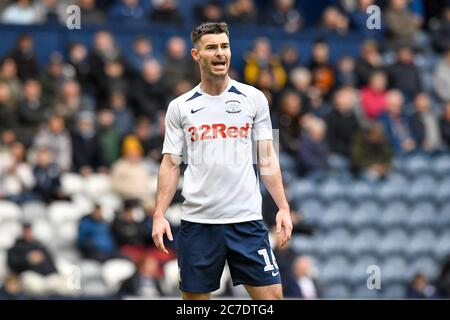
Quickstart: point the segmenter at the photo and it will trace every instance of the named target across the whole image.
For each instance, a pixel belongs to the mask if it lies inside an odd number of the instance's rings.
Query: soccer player
[[[163,159],[159,171],[156,206],[154,215],[152,236],[156,246],[167,253],[163,240],[164,233],[173,242],[170,226],[165,217],[165,213],[177,189],[182,157],[187,155],[187,167],[184,174],[183,191],[184,201],[182,211],[178,248],[178,261],[180,273],[180,288],[183,299],[210,299],[210,293],[218,289],[224,266],[227,260],[234,286],[242,283],[251,297],[259,300],[268,299],[273,300],[282,298],[282,290],[279,272],[268,238],[268,229],[263,223],[261,210],[262,200],[259,188],[260,177],[278,207],[276,233],[283,246],[290,240],[292,229],[289,206],[284,193],[279,163],[272,144],[272,131],[268,102],[262,92],[253,87],[231,79],[228,74],[231,56],[228,27],[226,23],[204,23],[193,30],[191,34],[192,44],[191,55],[200,67],[201,81],[195,88],[170,102],[166,115],[166,130],[163,148]]]

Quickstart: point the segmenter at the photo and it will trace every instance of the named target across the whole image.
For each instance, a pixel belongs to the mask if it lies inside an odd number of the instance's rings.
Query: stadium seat
[[[351,298],[351,291],[349,287],[349,286],[342,284],[333,284],[331,285],[326,287],[326,289],[324,293],[324,298],[329,299],[347,299]]]
[[[91,281],[89,282],[88,282],[82,286],[82,296],[87,297],[95,297],[93,298],[100,297],[104,297],[109,295],[112,294],[111,290],[101,281]]]
[[[48,210],[48,215],[50,222],[57,226],[69,221],[75,221],[79,220],[82,215],[80,208],[72,202],[64,201],[55,201],[49,205]]]
[[[408,253],[411,258],[418,256],[418,255],[427,254],[431,255],[436,242],[436,237],[433,231],[429,230],[418,230],[412,236],[408,245],[406,249]]]
[[[293,182],[291,185],[288,195],[289,198],[292,199],[298,203],[306,199],[311,198],[316,196],[317,188],[314,182],[310,180],[306,179],[305,179],[298,180]]]
[[[433,247],[434,257],[439,260],[441,260],[447,256],[450,255],[450,233],[447,228],[447,230],[443,231],[439,237],[438,237],[436,242]]]
[[[96,200],[102,195],[108,193],[112,191],[112,185],[110,177],[104,174],[94,174],[85,178],[84,190],[85,194],[89,196],[92,200]]]
[[[117,194],[113,193],[107,193],[102,195],[97,199],[97,203],[101,206],[103,214],[105,220],[110,222],[114,219],[116,212],[121,210],[123,207],[123,203],[121,199]]]
[[[430,167],[430,163],[429,159],[426,155],[418,154],[406,157],[403,161],[403,170],[408,176],[412,177],[423,174],[429,173],[431,172]]]
[[[361,299],[379,299],[381,294],[379,290],[375,288],[373,289],[368,289],[366,283],[364,283],[359,286],[355,287],[351,294],[352,294],[352,298]]]
[[[428,227],[432,227],[437,226],[437,219],[438,213],[434,203],[427,201],[421,201],[423,202],[416,203],[412,209],[409,220],[408,219],[408,224],[411,229],[420,229]]]
[[[22,209],[23,221],[29,222],[31,223],[36,220],[41,219],[46,219],[47,217],[47,206],[45,203],[37,201],[32,201],[34,202],[28,202],[22,205]]]
[[[346,226],[348,225],[353,213],[352,212],[352,208],[350,204],[346,201],[342,200],[338,200],[332,203],[325,211],[322,218],[321,223],[322,221],[322,227],[329,229],[333,229],[337,227]]]
[[[51,248],[56,248],[58,244],[58,243],[54,238],[55,234],[58,229],[54,228],[54,226],[52,226],[48,220],[43,219],[39,219],[35,221],[34,221],[32,225],[33,232],[36,238],[37,239],[45,244],[50,245]],[[59,228],[60,224],[58,227]]]
[[[432,163],[431,169],[436,178],[436,179],[440,179],[444,176],[448,175],[450,172],[450,156],[448,155],[442,155],[433,160],[433,165]]]
[[[382,300],[383,299],[404,299],[406,295],[406,287],[404,284],[400,284],[396,283],[398,284],[382,284],[381,291],[380,291]]]
[[[379,224],[379,220],[382,213],[381,209],[379,205],[376,201],[370,200],[362,202],[357,206],[352,214],[352,217],[350,221],[351,225],[354,230],[358,230],[362,228],[369,227],[377,227]]]
[[[436,190],[434,190],[434,197],[435,201],[443,205],[444,205],[450,201],[450,175],[443,180],[441,182]]]
[[[378,232],[373,228],[366,228],[359,231],[352,239],[350,246],[351,253],[356,257],[362,254],[372,254],[376,253],[376,247],[380,241],[380,236]]]
[[[294,158],[288,154],[284,152],[280,152],[279,157],[280,166],[282,171],[286,171],[284,170],[291,171],[295,171],[297,166],[297,164]]]
[[[22,216],[22,212],[21,207],[14,203],[13,202],[0,200],[0,223],[7,221],[18,221],[20,220]]]
[[[83,193],[84,189],[84,179],[81,175],[73,173],[64,173],[61,178],[61,185],[62,191],[66,194],[71,195],[79,193]]]
[[[409,218],[409,208],[404,201],[395,201],[388,204],[383,211],[379,222],[381,227],[385,229],[398,227],[402,227],[406,226]]]
[[[7,222],[2,222],[0,225],[0,250],[4,250],[8,249],[15,243],[16,239],[20,236],[22,231],[22,227],[20,223],[15,221],[9,221]]]
[[[321,239],[316,236],[311,236],[297,235],[293,234],[291,242],[291,247],[297,252],[307,255],[318,254],[320,250],[321,254],[323,252],[320,248],[319,250],[320,245],[320,241]]]
[[[178,295],[179,291],[178,287],[179,285],[179,274],[178,263],[176,259],[175,259],[165,263],[163,269],[164,267],[164,278],[162,279],[161,288],[165,295],[170,296]]]
[[[72,199],[71,203],[77,208],[78,214],[78,219],[86,215],[91,213],[94,210],[95,204],[91,197],[85,194],[79,193],[81,194],[78,194],[72,195]]]
[[[321,201],[317,199],[307,199],[305,200],[300,202],[298,209],[300,211],[305,222],[306,223],[316,224],[323,217],[324,211],[324,207]]]
[[[410,186],[408,187],[406,195],[410,202],[418,201],[423,200],[431,200],[433,197],[433,195],[436,191],[438,186],[433,176],[429,175],[421,175],[416,177]]]
[[[382,238],[380,242],[377,247],[377,252],[379,256],[390,256],[395,255],[406,254],[405,251],[409,244],[410,239],[407,233],[403,228],[399,228],[389,230]]]
[[[75,247],[75,243],[78,235],[78,223],[69,221],[59,226],[57,230],[56,231],[58,246],[60,248],[66,248]]]
[[[323,265],[320,271],[320,279],[325,285],[329,285],[333,283],[339,283],[345,282],[348,277],[348,270],[350,265],[347,259],[341,255],[336,255],[334,256],[330,256]]]
[[[382,276],[382,280],[386,283],[406,281],[410,280],[409,279],[409,274],[407,273],[408,265],[405,259],[399,256],[393,256],[388,258],[382,263],[380,267]]]
[[[337,254],[335,253],[341,254],[348,251],[348,244],[351,242],[352,236],[346,229],[340,228],[338,229],[331,229],[327,236],[324,237],[320,243],[320,250],[325,256],[329,256],[331,254]]]
[[[363,181],[356,181],[356,182],[345,188],[346,189],[348,198],[354,203],[370,200],[374,197],[374,193],[373,189],[370,183]]]
[[[320,198],[326,201],[331,202],[341,199],[345,198],[346,196],[345,190],[345,186],[340,183],[339,183],[338,179],[334,178],[329,178],[320,183],[320,184],[317,192]]]
[[[377,200],[383,203],[387,204],[393,201],[399,200],[403,200],[405,198],[406,192],[408,185],[408,180],[388,180],[380,184],[374,189],[374,195]]]
[[[349,267],[348,272],[348,277],[353,284],[356,285],[363,283],[365,284],[367,279],[368,275],[367,271],[369,266],[380,265],[380,260],[373,255],[359,255],[354,258],[356,259],[353,264]]]
[[[129,260],[121,259],[112,259],[105,262],[102,266],[101,275],[102,273],[102,278],[107,287],[109,291],[115,293],[119,289],[120,283],[133,275],[136,270],[135,264]]]
[[[86,259],[79,261],[78,265],[80,269],[81,275],[81,277],[83,285],[93,280],[101,281],[102,273],[102,264],[94,260],[84,260]]]
[[[418,273],[424,274],[430,281],[434,281],[438,275],[440,270],[439,269],[440,264],[436,260],[429,256],[420,256],[414,258],[411,262],[408,268],[409,273],[411,278]]]

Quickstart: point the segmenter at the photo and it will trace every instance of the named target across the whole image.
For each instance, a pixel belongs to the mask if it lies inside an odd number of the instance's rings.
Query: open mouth
[[[214,66],[225,66],[226,64],[226,62],[224,61],[216,61],[211,64]]]

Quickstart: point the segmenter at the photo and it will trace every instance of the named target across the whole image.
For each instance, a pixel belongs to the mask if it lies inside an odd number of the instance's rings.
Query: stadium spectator
[[[164,139],[165,131],[165,113],[159,113],[158,120],[156,124],[155,123],[156,128],[148,141],[144,145],[144,151],[146,148],[146,153],[149,157],[149,159],[159,164],[162,159],[162,148]]]
[[[281,27],[288,33],[294,33],[298,31],[303,25],[303,19],[299,11],[295,7],[295,0],[273,0],[273,7],[269,9],[268,22],[273,25]],[[264,22],[267,23],[267,20]]]
[[[441,116],[439,120],[439,124],[442,138],[447,147],[447,150],[450,150],[450,102],[447,102],[447,103],[444,108]]]
[[[153,9],[152,9],[149,17],[152,22],[166,24],[179,25],[183,23],[183,19],[178,8],[176,0],[152,0],[153,5]]]
[[[337,7],[333,6],[328,6],[324,11],[322,16],[321,27],[324,31],[329,32],[337,33],[338,34],[343,35],[347,34],[349,27],[350,21]]]
[[[96,5],[96,0],[79,0],[79,4],[81,17],[81,22],[83,25],[86,24],[101,24],[105,22],[105,13],[101,10],[98,9]]]
[[[335,69],[330,60],[330,50],[329,45],[326,41],[322,39],[317,39],[314,43],[312,47],[311,60],[308,67],[312,74],[312,82],[313,86],[317,88],[326,98],[336,83],[336,73]]]
[[[307,256],[300,256],[295,259],[293,266],[293,271],[296,281],[297,288],[297,292],[296,297],[304,299],[317,299],[323,297],[323,290],[317,278],[315,277],[313,268],[314,268],[311,258]]]
[[[119,194],[124,199],[140,199],[145,208],[153,207],[154,203],[154,197],[153,190],[150,190],[151,179],[143,160],[143,149],[137,137],[130,135],[125,138],[123,145],[123,155],[113,166],[111,174],[113,190]]]
[[[96,115],[89,111],[84,111],[78,114],[76,127],[71,134],[72,146],[72,160],[73,170],[83,176],[88,176],[95,172],[107,173],[106,165],[106,162],[104,158],[104,154],[96,131]]]
[[[432,81],[433,83],[433,87],[434,91],[438,97],[441,101],[446,102],[450,101],[450,89],[449,91],[450,85],[450,46],[444,53],[438,64],[436,66],[434,72]]]
[[[42,87],[39,81],[31,79],[24,82],[23,87],[23,97],[19,104],[18,111],[19,124],[21,128],[25,130],[25,134],[27,137],[27,141],[31,137],[41,124],[45,123],[49,117],[52,111],[52,106],[48,102],[43,99],[42,92]]]
[[[361,54],[357,59],[355,63],[355,72],[357,77],[358,87],[362,87],[368,85],[371,75],[376,71],[383,71],[383,63],[381,55],[377,46],[376,42],[372,40],[366,40],[362,45],[361,50]]]
[[[5,57],[0,64],[0,83],[6,84],[9,88],[11,96],[10,98],[12,102],[16,104],[20,101],[22,94],[22,84],[21,80],[17,77],[17,66],[14,60],[9,57]]]
[[[134,116],[127,102],[127,98],[126,94],[120,91],[116,91],[111,94],[110,99],[110,106],[114,116],[114,127],[121,138],[130,133],[131,133],[135,125],[135,121]]]
[[[115,115],[112,110],[108,109],[103,109],[98,111],[98,137],[100,148],[103,152],[105,164],[108,168],[116,161],[120,158],[120,149],[121,135],[118,129],[114,124],[116,120]]]
[[[387,92],[386,103],[386,111],[380,115],[379,119],[384,126],[384,130],[391,145],[397,154],[409,153],[415,150],[416,146],[409,124],[407,117],[402,112],[404,101],[402,93],[398,90],[391,90]]]
[[[318,118],[309,119],[305,126],[305,132],[300,141],[300,145],[298,153],[298,168],[300,175],[322,175],[328,170],[329,166],[328,161],[329,153],[329,148],[325,139],[326,137],[326,125],[324,121]]]
[[[441,136],[438,117],[434,113],[431,108],[430,102],[430,98],[426,92],[422,92],[415,97],[414,102],[415,110],[410,119],[411,130],[415,140],[416,145],[424,152],[431,153],[441,150],[442,146]]]
[[[299,146],[299,139],[301,131],[301,118],[303,114],[301,97],[296,92],[290,91],[285,91],[280,99],[280,104],[279,109],[274,112],[273,120],[276,124],[279,130],[280,149],[294,157],[297,155]]]
[[[94,102],[87,96],[82,94],[80,85],[74,80],[65,80],[61,85],[57,99],[55,105],[55,113],[59,116],[63,117],[66,122],[68,127],[72,127],[75,125],[76,117],[78,113],[84,110],[92,110],[94,107]]]
[[[116,216],[112,224],[112,231],[115,242],[120,249],[126,249],[123,247],[127,246],[134,247],[142,250],[144,246],[148,239],[148,235],[146,231],[145,225],[143,221],[139,221],[135,216],[135,208],[139,209],[139,200],[131,199],[124,201],[124,209]]]
[[[219,22],[223,21],[225,17],[225,13],[222,6],[220,1],[216,0],[210,0],[205,3],[194,6],[193,11],[193,16],[195,17],[195,21],[200,24],[205,21],[214,22]]]
[[[42,24],[60,24],[64,25],[66,21],[66,10],[69,4],[67,0],[60,1],[56,0],[38,0],[34,5],[37,15],[37,21]]]
[[[441,17],[438,21],[434,21],[435,25],[432,28],[432,37],[434,46],[439,53],[444,52],[450,48],[450,2],[442,11]]]
[[[4,279],[2,287],[0,289],[0,300],[25,300],[26,298],[22,290],[22,285],[21,287],[20,281],[16,275],[12,274],[10,274]]]
[[[420,273],[416,273],[412,279],[408,287],[406,297],[408,299],[433,299],[438,297],[436,289],[433,285],[431,285],[425,275]]]
[[[4,9],[1,18],[1,22],[5,24],[26,25],[30,25],[35,24],[39,22],[39,18],[38,13],[36,9],[33,5],[31,0],[16,0],[15,3],[12,3]]]
[[[143,68],[146,62],[150,61],[155,59],[159,61],[159,57],[156,57],[152,42],[150,38],[145,35],[139,35],[134,39],[133,44],[132,51],[129,58],[129,62],[131,67],[137,76]]]
[[[248,84],[255,85],[259,88],[258,84],[261,80],[263,76],[262,73],[266,71],[265,75],[270,79],[270,84],[269,82],[270,89],[276,92],[284,88],[287,81],[286,71],[284,70],[279,57],[272,52],[271,44],[269,39],[261,37],[256,39],[253,44],[253,48],[251,52],[246,55],[243,80]]]
[[[120,0],[109,10],[108,17],[110,21],[128,23],[141,20],[145,18],[145,13],[144,9],[140,4],[139,0]]]
[[[333,98],[333,110],[326,116],[327,130],[327,142],[330,148],[331,152],[340,155],[347,157],[349,156],[352,142],[355,134],[360,128],[359,122],[355,112],[354,104],[356,99],[353,88],[349,87],[344,87],[336,91]]]
[[[38,148],[41,147],[48,147],[52,152],[56,163],[62,171],[69,171],[72,166],[72,143],[70,135],[66,128],[64,118],[53,114],[48,121],[47,126],[42,129],[35,137],[34,142],[34,146]]]
[[[11,51],[8,56],[12,58],[16,64],[17,68],[17,74],[20,80],[23,81],[30,78],[36,78],[39,72],[37,56],[35,50],[34,40],[32,36],[28,34],[23,34],[18,37],[15,47]]]
[[[345,55],[340,58],[337,65],[337,69],[336,84],[338,87],[345,86],[356,86],[355,62],[353,58],[351,56]]]
[[[156,60],[150,60],[144,64],[142,69],[141,78],[137,79],[134,88],[134,102],[137,108],[137,114],[147,117],[155,121],[157,112],[166,108],[167,97],[169,96],[170,88],[167,83],[168,76],[167,72],[164,76],[166,77],[164,80],[160,63]],[[170,71],[170,73],[175,72],[175,70]],[[173,82],[172,78],[169,82]]]
[[[384,112],[386,107],[387,82],[387,78],[385,73],[381,71],[375,71],[370,77],[368,86],[363,87],[360,92],[361,106],[363,110],[366,117],[370,120],[374,120],[378,118],[380,114]]]
[[[41,200],[47,203],[56,200],[70,200],[70,198],[62,192],[61,177],[62,172],[56,163],[54,162],[53,155],[50,149],[46,147],[39,147],[36,151],[36,158],[33,170],[34,178],[36,182],[33,190]]]
[[[0,126],[3,128],[10,128],[17,129],[17,105],[14,100],[12,95],[11,88],[6,83],[0,82]]]
[[[231,24],[240,24],[255,25],[259,23],[259,14],[258,9],[253,0],[233,0],[229,5],[227,9],[227,21]]]
[[[311,106],[310,95],[312,90],[311,85],[312,77],[310,71],[306,68],[302,67],[298,67],[293,69],[289,75],[290,82],[290,87],[294,90],[300,95],[304,112],[307,113]]]
[[[64,71],[64,63],[62,55],[57,52],[53,52],[49,59],[49,63],[46,69],[43,73],[40,78],[40,82],[42,86],[42,93],[43,99],[51,105],[54,105],[55,102],[62,84],[65,78]]]
[[[88,51],[86,47],[83,43],[78,42],[74,42],[68,45],[68,50],[69,52],[68,57],[67,64],[73,68],[73,72],[74,74],[73,78],[79,84],[83,91],[87,93],[92,91],[91,85],[90,72],[90,67],[88,59]]]
[[[99,205],[96,205],[92,213],[83,217],[80,221],[78,227],[78,231],[77,246],[84,258],[96,260],[100,262],[104,262],[109,259],[120,257],[117,250],[109,223],[104,220],[102,209]]]
[[[351,166],[354,172],[370,180],[375,180],[386,177],[390,172],[394,155],[393,151],[383,132],[383,127],[377,123],[373,123],[366,129],[359,132],[355,137],[352,144],[350,157],[351,161]]]
[[[17,239],[13,247],[8,250],[7,255],[8,265],[11,271],[19,275],[24,292],[28,295],[33,296],[66,295],[70,294],[71,292],[67,285],[67,280],[59,273],[55,266],[54,259],[45,245],[36,239],[33,233],[31,225],[24,223],[21,237]]]
[[[26,161],[26,150],[24,145],[20,142],[16,142],[11,145],[8,153],[5,153],[0,159],[0,198],[5,198],[10,201],[18,203],[22,203],[26,201],[33,200],[35,197],[31,191],[35,183],[35,180],[30,166]]]
[[[95,33],[94,37],[93,46],[89,59],[91,73],[91,77],[93,84],[95,97],[98,105],[103,105],[107,103],[109,97],[105,91],[106,75],[106,68],[105,67],[108,62],[113,62],[117,61],[122,64],[122,69],[126,65],[125,60],[118,45],[115,42],[111,33],[107,31],[102,30]]]
[[[138,262],[137,272],[131,277],[122,282],[117,295],[122,298],[127,297],[150,299],[160,297],[164,295],[160,281],[160,275],[158,271],[158,261],[152,257],[146,256]]]
[[[199,72],[187,51],[186,44],[183,38],[175,36],[168,39],[162,65],[163,73],[163,83],[168,88],[175,88],[181,81],[187,81],[193,85],[197,85],[199,81]]]
[[[299,51],[295,44],[293,43],[288,43],[283,46],[281,50],[280,55],[281,64],[287,75],[290,75],[292,71],[296,68],[300,66],[300,56]],[[286,80],[289,82],[289,79]],[[291,85],[290,82],[289,85]]]
[[[407,0],[391,0],[388,8],[383,12],[386,19],[386,23],[388,46],[389,49],[393,49],[399,46],[405,46],[403,45],[412,46],[414,43],[414,38],[420,27],[420,22],[415,17],[412,11],[409,9]]]
[[[422,89],[422,85],[420,76],[420,72],[416,65],[414,61],[415,57],[413,50],[409,47],[404,46],[400,48],[396,51],[397,61],[393,64],[388,67],[387,70],[389,81],[389,87],[395,89],[401,90],[404,96],[406,101],[411,101]]]

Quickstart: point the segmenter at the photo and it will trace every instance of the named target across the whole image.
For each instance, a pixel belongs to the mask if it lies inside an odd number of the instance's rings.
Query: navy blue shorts
[[[229,224],[205,224],[182,221],[178,241],[179,248],[178,253],[178,263],[180,271],[180,290],[184,292],[201,293],[212,292],[220,288],[220,279],[227,260],[232,280],[234,285],[244,284],[254,286],[263,286],[281,283],[279,272],[268,238],[268,229],[261,220]]]

